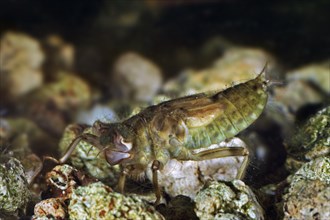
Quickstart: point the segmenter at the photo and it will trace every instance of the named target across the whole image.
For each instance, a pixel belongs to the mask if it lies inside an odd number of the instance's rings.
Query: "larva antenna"
[[[279,86],[284,85],[284,82],[280,80],[270,79],[266,75],[266,71],[269,63],[267,60],[263,68],[256,78],[260,81],[264,83],[264,85],[268,87],[269,88],[275,86]]]
[[[256,78],[262,81],[266,81],[268,84],[268,80],[266,78],[266,72],[268,65],[269,62],[267,60],[263,68]]]

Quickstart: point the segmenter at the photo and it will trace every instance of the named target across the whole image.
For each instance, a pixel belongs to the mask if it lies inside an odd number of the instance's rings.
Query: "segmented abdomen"
[[[254,122],[261,114],[267,102],[266,82],[263,74],[261,74],[254,79],[247,82],[236,85],[225,90],[208,97],[214,103],[221,103],[221,113],[211,122],[206,125],[195,127],[189,129],[189,134],[187,138],[186,145],[189,148],[200,148],[207,147],[213,144],[217,144],[226,139],[234,136]]]

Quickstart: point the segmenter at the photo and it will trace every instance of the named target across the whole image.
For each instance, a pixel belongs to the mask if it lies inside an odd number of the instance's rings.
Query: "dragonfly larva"
[[[158,203],[161,196],[157,173],[170,159],[185,160],[193,160],[197,161],[230,156],[246,156],[241,169],[238,174],[238,178],[241,177],[246,165],[248,152],[244,147],[223,147],[207,149],[207,147],[233,137],[254,122],[262,113],[267,101],[267,83],[263,70],[256,78],[229,88],[223,91],[197,94],[167,101],[147,108],[135,115],[122,122],[108,124],[97,121],[92,125],[93,134],[84,133],[73,140],[64,156],[58,161],[63,164],[68,158],[80,141],[85,141],[103,151],[106,159],[111,165],[120,164],[123,168],[119,183],[119,190],[124,190],[126,176],[138,176],[151,166],[153,178],[153,183]]]

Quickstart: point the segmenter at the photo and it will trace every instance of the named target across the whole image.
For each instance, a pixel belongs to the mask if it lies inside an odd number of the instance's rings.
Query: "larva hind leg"
[[[244,159],[241,166],[238,171],[236,178],[240,179],[243,177],[248,164],[249,156],[248,158],[249,153],[247,149],[243,147],[218,147],[220,148],[216,148],[203,151],[196,153],[192,153],[192,160],[200,161],[203,160],[207,160],[211,159],[227,157],[232,156],[242,156],[245,158]]]
[[[243,177],[248,164],[249,158],[249,154],[248,150],[244,147],[220,147],[211,149],[203,150],[189,150],[183,146],[183,144],[175,138],[171,138],[170,140],[170,144],[172,145],[174,150],[171,151],[171,152],[175,159],[182,160],[182,161],[189,160],[198,161],[207,160],[226,157],[235,156],[242,156],[245,158],[244,159],[241,166],[238,171],[237,174],[236,178],[238,179],[242,179]]]

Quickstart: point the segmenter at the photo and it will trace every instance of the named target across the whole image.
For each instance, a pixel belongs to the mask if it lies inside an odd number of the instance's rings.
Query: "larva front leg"
[[[118,189],[120,193],[124,194],[124,192],[126,180],[127,175],[129,174],[132,169],[132,167],[131,166],[127,166],[123,168],[122,169],[121,174],[119,178],[118,185]]]
[[[64,164],[70,157],[73,152],[81,141],[84,141],[100,149],[100,150],[103,148],[101,144],[99,143],[99,139],[97,136],[90,134],[87,133],[80,135],[73,140],[64,154],[60,159],[57,159],[53,157],[49,156],[44,156],[43,159],[43,164],[46,160],[52,161],[56,164]],[[42,163],[42,168],[40,169],[36,175],[38,175],[41,171],[43,169],[43,165]]]
[[[96,147],[101,151],[103,150],[103,146],[100,144],[99,137],[96,136],[91,134],[86,133],[77,137],[72,141],[64,155],[59,159],[59,163],[62,164],[66,162],[69,158],[75,149],[81,141],[87,142],[88,143]]]
[[[152,171],[152,178],[153,186],[156,197],[155,205],[158,205],[160,201],[161,197],[161,192],[158,181],[158,171],[160,168],[160,162],[158,160],[154,160],[151,167]]]

